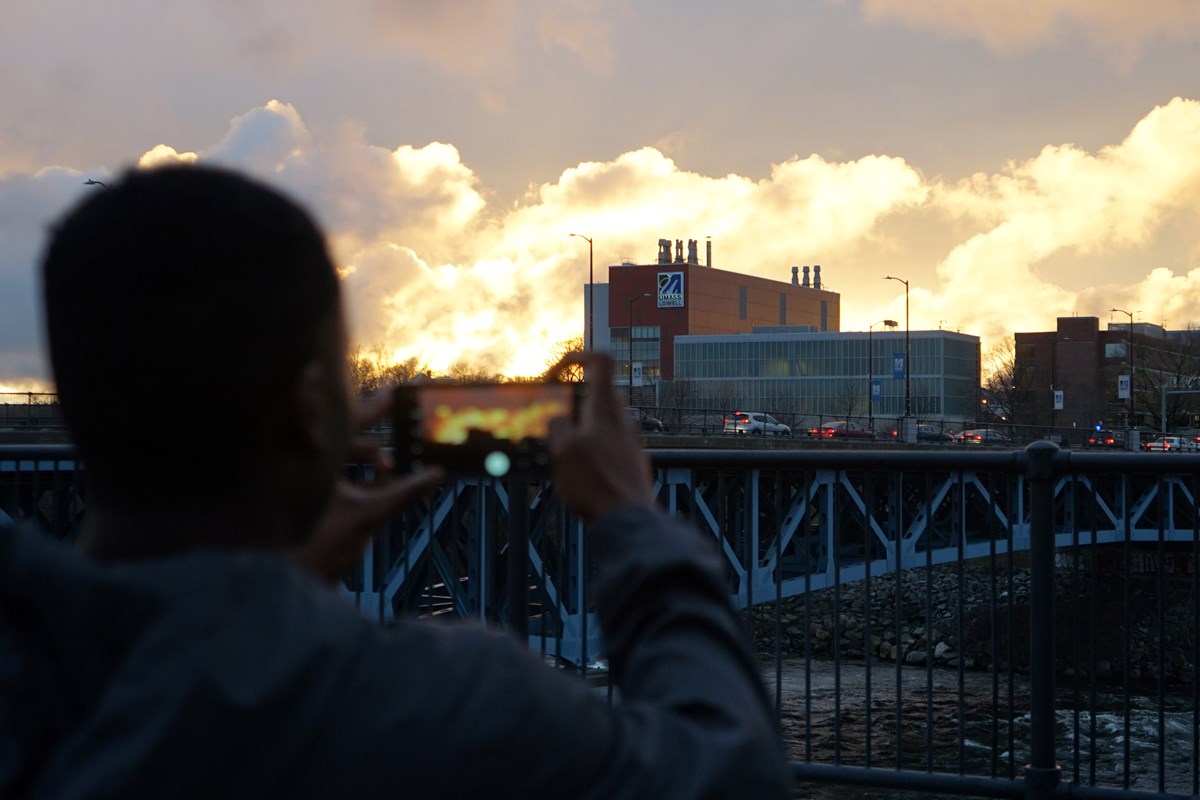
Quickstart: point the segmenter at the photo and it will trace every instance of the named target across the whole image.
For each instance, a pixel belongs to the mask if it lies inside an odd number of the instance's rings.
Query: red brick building
[[[609,347],[616,361],[618,381],[627,381],[630,361],[641,366],[641,376],[647,383],[673,379],[674,338],[680,335],[750,333],[755,329],[787,327],[819,331],[840,330],[840,295],[822,287],[820,267],[796,267],[791,268],[791,283],[711,268],[711,245],[704,265],[697,261],[695,240],[690,240],[686,259],[682,240],[676,240],[673,259],[670,240],[660,240],[658,263],[609,266],[607,300]],[[632,360],[629,353],[632,330]],[[637,369],[633,382],[638,385]]]
[[[1140,322],[1133,325],[1110,323],[1107,330],[1100,330],[1098,317],[1059,317],[1055,331],[1015,334],[1014,375],[1017,399],[1012,410],[1015,423],[1066,429],[1121,428],[1130,426],[1131,401],[1118,396],[1118,381],[1120,375],[1132,375],[1133,423],[1158,429],[1161,425],[1161,386],[1182,386],[1196,376],[1196,337],[1194,331],[1165,331],[1161,326]],[[1196,401],[1173,399],[1168,410],[1168,427],[1174,427]],[[1062,409],[1055,409],[1054,391],[1062,391]]]

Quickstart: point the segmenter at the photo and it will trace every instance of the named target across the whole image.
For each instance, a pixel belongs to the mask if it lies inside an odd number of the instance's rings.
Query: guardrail
[[[731,594],[745,615],[746,634],[763,656],[797,782],[993,797],[1185,797],[1200,794],[1200,620],[1200,455],[1065,451],[1043,441],[1021,451],[958,448],[850,450],[778,449],[744,451],[654,450],[658,502],[716,539],[729,568]],[[591,678],[603,675],[603,643],[587,605],[588,555],[582,525],[556,504],[549,483],[462,481],[451,485],[383,530],[345,591],[370,616],[456,614],[511,628],[548,657]],[[86,474],[65,447],[0,448],[0,512],[39,520],[49,534],[69,538],[86,510]]]

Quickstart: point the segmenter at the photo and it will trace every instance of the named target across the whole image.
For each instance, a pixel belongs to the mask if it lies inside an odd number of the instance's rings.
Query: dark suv
[[[1090,448],[1109,448],[1124,449],[1126,444],[1125,433],[1108,430],[1099,430],[1091,433],[1085,443],[1085,447]]]

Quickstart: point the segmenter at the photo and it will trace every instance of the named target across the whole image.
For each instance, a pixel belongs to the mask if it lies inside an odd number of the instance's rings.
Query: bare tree
[[[865,416],[865,403],[864,388],[859,381],[852,379],[844,379],[837,385],[836,396],[830,399],[836,414],[846,419],[850,419],[859,416]]]
[[[348,356],[348,367],[352,386],[359,397],[371,396],[385,386],[408,382],[420,374],[429,372],[428,367],[421,364],[415,356],[402,361],[395,360],[383,344],[377,344],[368,351],[358,345]]]
[[[547,369],[552,368],[570,353],[583,352],[584,348],[584,336],[580,334],[560,341],[552,348],[551,353],[546,362]],[[565,380],[574,382],[583,381],[583,369],[577,364],[572,364],[560,376]]]
[[[472,365],[465,361],[460,360],[452,364],[444,377],[458,383],[469,384],[503,382],[506,378],[501,374],[480,366]]]
[[[1011,334],[995,344],[984,354],[982,368],[983,376],[982,387],[989,414],[998,420],[1005,420],[1013,424],[1028,424],[1032,422],[1032,382],[1029,369],[1018,366],[1015,339]]]
[[[1184,392],[1200,390],[1200,331],[1190,329],[1171,338],[1162,340],[1161,345],[1149,347],[1139,341],[1136,366],[1133,377],[1133,394],[1137,420],[1148,423],[1155,430],[1171,430],[1191,425],[1193,410],[1200,407],[1200,391],[1196,395],[1176,394],[1166,396],[1166,419],[1163,418],[1163,390]]]
[[[686,430],[694,424],[703,425],[701,420],[692,421],[691,417],[701,416],[695,406],[700,405],[698,388],[695,382],[683,378],[660,382],[660,409],[663,421],[674,431]]]

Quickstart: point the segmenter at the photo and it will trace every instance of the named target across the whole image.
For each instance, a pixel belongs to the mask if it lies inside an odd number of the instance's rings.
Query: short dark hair
[[[173,469],[193,463],[207,468],[248,455],[247,448],[259,446],[298,370],[322,350],[340,305],[338,280],[321,231],[308,213],[281,193],[229,170],[193,165],[129,171],[112,188],[93,191],[54,228],[42,269],[47,334],[54,375],[65,418],[84,459],[95,467],[154,469],[153,461]]]

